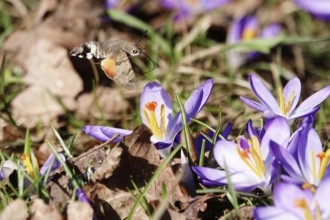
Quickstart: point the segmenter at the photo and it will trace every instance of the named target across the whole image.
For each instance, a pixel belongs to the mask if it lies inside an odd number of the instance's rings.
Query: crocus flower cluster
[[[253,127],[251,119],[246,125],[246,135],[241,135],[233,139],[228,138],[231,127],[230,123],[222,133],[222,139],[215,137],[216,142],[212,150],[209,141],[205,147],[206,151],[214,150],[209,155],[213,158],[208,158],[212,163],[215,159],[216,166],[209,162],[213,166],[191,166],[192,170],[198,177],[200,183],[208,187],[225,186],[231,183],[236,190],[249,192],[259,189],[270,196],[275,185],[274,197],[275,207],[262,208],[255,210],[255,218],[260,219],[268,219],[272,214],[276,216],[297,215],[291,212],[303,213],[304,217],[321,215],[328,216],[322,206],[316,207],[317,203],[323,199],[320,193],[325,192],[325,183],[330,181],[330,168],[329,164],[330,150],[323,151],[320,139],[314,127],[315,115],[320,108],[320,104],[330,96],[330,85],[313,94],[299,105],[299,101],[301,90],[301,81],[297,78],[293,78],[285,85],[284,89],[280,88],[278,92],[278,102],[274,97],[271,92],[256,74],[251,73],[249,77],[251,87],[260,102],[244,97],[240,97],[244,103],[263,114],[265,120],[263,127]],[[180,112],[172,117],[172,103],[166,91],[155,81],[147,84],[143,90],[140,100],[140,111],[142,122],[151,129],[152,135],[150,139],[160,152],[161,156],[166,157],[176,142],[178,135],[182,128],[182,118]],[[200,112],[207,101],[212,90],[213,80],[206,80],[193,92],[184,105],[187,123]],[[82,131],[102,141],[107,141],[116,134],[119,136],[113,142],[118,142],[125,136],[133,132],[129,130],[100,126],[85,126]],[[280,204],[283,196],[281,192],[286,186],[296,193],[284,205]],[[200,156],[202,136],[197,136],[196,141],[196,153]],[[184,170],[190,172],[188,160],[183,160]],[[214,133],[210,132],[208,136],[213,137]],[[281,210],[289,205],[288,209]],[[187,159],[182,154],[182,159]]]
[[[187,0],[160,0],[160,4],[165,8],[172,10],[175,10],[175,15],[174,20],[178,21],[179,20],[200,14],[222,6],[223,5],[229,2],[231,0],[211,0],[213,1],[205,0],[193,0],[195,1]]]
[[[252,15],[248,16],[244,16],[240,17],[233,22],[229,30],[227,37],[227,43],[232,44],[257,38],[261,38],[265,39],[269,38],[273,38],[279,35],[282,27],[278,24],[272,24],[261,29],[258,21],[256,17]],[[248,53],[242,53],[234,51],[228,51],[227,54],[228,62],[230,67],[235,70],[236,69],[248,60],[257,57],[258,53],[252,51]]]
[[[247,138],[243,136],[237,137],[235,141],[220,140],[216,144],[214,150],[214,156],[216,161],[223,170],[215,168],[194,166],[193,169],[200,178],[200,181],[207,186],[219,186],[228,184],[228,180],[226,170],[231,174],[231,181],[236,189],[242,191],[251,191],[257,188],[261,189],[266,193],[270,193],[272,184],[276,181],[279,176],[280,167],[279,166],[270,150],[270,145],[274,139],[278,145],[284,145],[290,138],[290,129],[286,120],[282,118],[275,118],[267,122],[262,132],[263,134],[258,136],[253,134]]]
[[[214,149],[214,158],[217,163],[216,167],[193,166],[192,168],[202,184],[209,187],[226,185],[230,182],[236,190],[250,192],[258,188],[266,194],[270,195],[275,184],[274,195],[275,207],[257,208],[254,213],[255,219],[328,219],[330,210],[326,204],[324,194],[330,182],[330,149],[323,151],[321,140],[314,128],[315,114],[320,108],[320,104],[330,96],[330,85],[318,91],[298,105],[301,89],[301,84],[298,78],[291,79],[284,88],[279,88],[279,101],[276,100],[261,79],[252,73],[249,77],[252,90],[258,98],[260,103],[244,97],[240,99],[249,106],[263,113],[266,122],[262,128],[254,128],[250,120],[246,126],[247,136],[239,136],[232,141],[228,140],[217,140]],[[296,120],[302,118],[299,125]]]

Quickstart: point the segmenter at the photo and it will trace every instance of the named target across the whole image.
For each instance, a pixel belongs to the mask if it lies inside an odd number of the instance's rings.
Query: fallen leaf
[[[5,208],[0,214],[0,220],[23,220],[27,219],[28,215],[28,210],[27,210],[25,202],[21,199],[17,199],[13,201],[8,205]],[[16,214],[13,214],[14,213]]]
[[[135,192],[134,188],[131,183],[132,179],[138,188],[143,189],[148,181],[150,180],[154,172],[161,163],[162,162],[156,148],[150,141],[151,134],[148,128],[142,125],[135,129],[131,135],[125,137],[117,147],[122,149],[118,155],[120,160],[116,159],[114,163],[116,166],[110,163],[109,168],[103,167],[103,172],[107,171],[106,176],[110,177],[106,179],[101,180],[92,187],[90,191],[91,197],[90,197],[96,207],[100,207],[106,201],[111,208],[108,210],[113,210],[122,218],[127,217],[127,214],[135,202],[128,190]],[[170,198],[170,203],[173,208],[175,202],[188,202],[188,197],[181,192],[178,182],[169,164],[168,164],[157,178],[151,189],[146,194],[147,201],[162,201],[161,193],[164,183],[166,187],[167,194]],[[134,218],[145,215],[141,208],[134,213]],[[97,212],[96,215],[101,218],[106,214],[104,213]],[[101,203],[97,203],[97,201],[101,201]]]
[[[68,49],[72,49],[76,45],[87,40],[94,37],[101,24],[101,16],[104,10],[102,1],[86,1],[82,0],[62,1],[42,1],[36,13],[35,19],[35,23],[22,30],[18,30],[9,36],[3,47],[6,56],[9,61],[24,70],[25,74],[22,81],[29,86],[11,102],[12,114],[18,124],[33,127],[38,123],[48,124],[50,120],[54,119],[60,115],[65,113],[65,111],[54,97],[58,98],[68,110],[74,110],[78,108],[75,98],[83,89],[83,82],[75,70],[68,56]]]
[[[85,93],[79,96],[77,100],[79,108],[77,110],[77,114],[80,115],[98,118],[104,117],[105,118],[109,118],[113,120],[121,117],[123,112],[124,112],[128,109],[129,105],[126,99],[124,99],[121,93],[116,89],[105,87],[97,87],[95,90],[95,96],[97,97],[95,100],[94,94],[90,93]]]
[[[89,220],[93,219],[94,212],[91,206],[88,204],[84,202],[76,201],[69,203],[66,210],[67,220],[78,220],[76,219],[83,220]]]
[[[233,210],[228,214],[226,215],[221,217],[219,220],[233,219],[250,220],[254,219],[253,216],[253,210],[256,208],[253,206],[246,206],[239,208],[239,216],[237,216],[236,211],[237,210]]]
[[[42,199],[34,199],[31,205],[31,214],[29,217],[29,219],[34,220],[41,220],[46,219],[59,220],[63,219],[62,215],[60,213],[55,207],[51,207],[45,203]]]

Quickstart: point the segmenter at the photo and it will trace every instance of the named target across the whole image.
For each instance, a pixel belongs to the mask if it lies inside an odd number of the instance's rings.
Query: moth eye
[[[132,55],[136,55],[139,54],[139,50],[135,49],[132,50]]]

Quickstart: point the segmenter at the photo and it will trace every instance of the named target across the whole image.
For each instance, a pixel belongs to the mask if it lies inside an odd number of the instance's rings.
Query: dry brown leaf
[[[113,163],[117,165],[115,167],[111,162],[108,168],[104,167],[102,169],[109,178],[101,180],[101,182],[96,184],[90,189],[91,199],[95,205],[97,210],[101,210],[100,206],[104,206],[107,202],[108,212],[116,212],[119,217],[123,218],[127,217],[127,214],[135,202],[131,195],[127,190],[135,191],[130,181],[132,180],[141,190],[151,178],[154,172],[161,163],[162,162],[160,158],[157,150],[154,145],[150,142],[150,138],[151,134],[148,128],[143,125],[136,128],[132,134],[124,138],[117,148],[123,150],[118,150],[120,159],[118,164],[118,159]],[[186,202],[188,199],[181,191],[177,180],[170,166],[168,164],[158,177],[151,189],[147,192],[146,197],[148,201],[162,201],[161,194],[163,182],[166,186],[168,195],[171,196],[170,203],[173,204],[178,201],[181,202]],[[143,211],[140,207],[136,212],[134,216],[135,219],[144,215]],[[103,212],[99,211],[96,211],[96,216],[102,219],[106,214],[103,208]]]
[[[29,218],[29,219],[34,220],[41,220],[46,219],[59,220],[63,219],[63,218],[59,211],[54,207],[50,207],[49,205],[45,204],[43,200],[41,199],[34,199],[31,206],[31,214]]]
[[[5,208],[0,214],[0,220],[23,220],[27,219],[28,215],[28,210],[27,210],[25,202],[21,199],[17,199],[13,201],[8,205]]]
[[[225,210],[229,207],[233,207],[224,199],[225,195],[219,195],[205,194],[207,195],[200,196],[196,196],[185,209],[183,214],[188,219],[202,219],[207,218],[210,216],[212,216],[214,220],[222,216],[224,211]]]
[[[113,174],[114,170],[118,167],[121,160],[121,157],[123,152],[123,148],[118,145],[117,145],[113,148],[112,148],[108,156],[102,163],[100,167],[96,168],[96,170],[94,173],[93,178],[94,182],[96,180],[100,180],[108,178]]]
[[[100,17],[104,10],[102,1],[97,1],[73,0],[71,1],[43,1],[36,14],[35,23],[31,28],[14,32],[6,41],[3,47],[9,61],[24,69],[26,74],[23,78],[23,82],[28,85],[28,88],[18,95],[12,102],[12,114],[18,124],[22,124],[31,127],[40,122],[48,124],[50,120],[65,112],[64,110],[52,96],[59,98],[64,105],[70,110],[76,109],[77,105],[75,98],[83,89],[83,82],[74,69],[68,56],[68,49],[72,48],[79,43],[86,41],[86,39],[95,36],[95,32],[100,26]]]
[[[40,122],[44,124],[48,124],[50,120],[65,112],[63,109],[53,96],[58,97],[68,109],[72,110],[76,108],[75,97],[82,89],[82,83],[79,77],[75,72],[70,61],[67,57],[67,53],[66,49],[58,46],[48,39],[44,38],[39,38],[38,42],[35,43],[30,50],[30,52],[24,60],[26,63],[25,69],[27,73],[23,80],[29,87],[18,95],[12,102],[12,114],[18,124],[23,124],[31,127]]]
[[[52,176],[52,178],[50,182],[47,187],[49,191],[50,201],[49,200],[50,205],[55,206],[53,207],[61,208],[65,207],[68,202],[71,198],[72,190],[68,188],[69,181],[68,177],[62,171],[62,173]]]
[[[237,211],[233,210],[228,214],[224,216],[222,216],[219,220],[233,219],[234,220],[238,219],[243,220],[250,220],[254,219],[253,216],[253,210],[256,208],[253,206],[245,206],[240,208],[239,209],[239,218],[236,214],[236,212]]]
[[[104,184],[100,183],[96,183],[91,189],[91,201],[93,201],[93,205],[97,219],[108,219],[108,216],[113,216],[113,219],[125,219],[129,212],[135,201],[132,196],[128,191],[116,188],[114,189],[110,189]],[[148,218],[140,206],[138,208],[134,214],[133,219],[146,219]]]
[[[93,219],[94,212],[91,206],[85,202],[75,201],[74,202],[70,202],[67,207],[66,213],[67,215],[67,220],[89,220]]]
[[[114,119],[118,118],[122,112],[124,112],[128,109],[129,105],[127,101],[123,97],[121,93],[116,89],[109,88],[103,87],[97,87],[95,91],[97,99],[95,101],[94,95],[90,93],[86,93],[79,96],[77,100],[79,108],[77,110],[77,114],[97,118],[102,117]],[[99,110],[102,109],[102,112]]]
[[[0,119],[0,143],[2,143],[16,141],[19,139],[23,140],[24,136],[22,132],[16,127],[8,123],[4,120],[1,117]]]

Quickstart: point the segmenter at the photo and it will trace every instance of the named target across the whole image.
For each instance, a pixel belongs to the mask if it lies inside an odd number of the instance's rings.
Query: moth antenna
[[[136,45],[138,45],[141,41],[146,35],[148,31],[148,29],[146,29],[142,35],[135,44]]]
[[[143,73],[148,73],[154,70],[155,70],[156,66],[156,64],[150,56],[143,52],[141,53],[143,54],[152,62],[153,66],[153,68],[152,69],[145,72]]]

